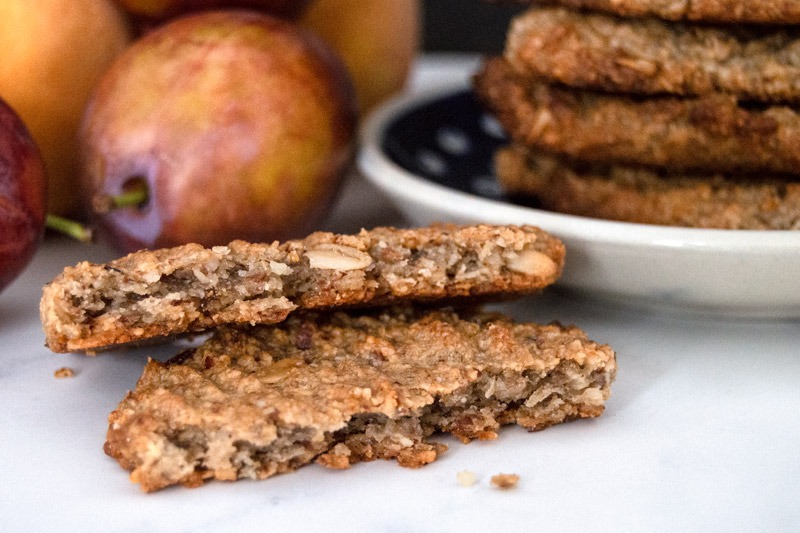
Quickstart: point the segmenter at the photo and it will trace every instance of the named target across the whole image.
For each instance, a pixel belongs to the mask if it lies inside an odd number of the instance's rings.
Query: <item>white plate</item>
[[[448,87],[394,99],[370,116],[363,130],[358,165],[365,176],[392,199],[398,208],[415,224],[426,225],[433,222],[534,224],[563,239],[567,249],[567,260],[560,286],[613,298],[641,306],[677,309],[681,311],[755,318],[784,318],[800,316],[800,231],[741,231],[696,229],[615,222],[554,213],[487,197],[500,195],[485,178],[476,190],[486,191],[483,196],[439,184],[406,165],[402,166],[387,155],[384,146],[402,144],[402,150],[416,156],[418,163],[434,173],[443,173],[441,158],[467,158],[456,162],[467,180],[471,154],[458,139],[458,127],[430,111],[436,108],[447,110],[449,100],[469,89],[461,82]],[[419,138],[387,138],[404,117],[409,124],[409,113],[418,126]],[[491,122],[475,115],[470,121],[480,121],[480,127],[492,137]],[[440,152],[430,145],[430,138],[438,141]],[[490,165],[489,161],[477,161],[474,166]]]

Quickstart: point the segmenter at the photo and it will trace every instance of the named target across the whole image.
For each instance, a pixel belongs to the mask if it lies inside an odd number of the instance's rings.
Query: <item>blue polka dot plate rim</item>
[[[362,128],[358,166],[363,176],[391,199],[412,225],[422,226],[437,222],[536,225],[563,239],[568,253],[564,273],[558,284],[578,294],[589,293],[639,307],[694,315],[698,314],[746,319],[800,318],[800,231],[736,231],[670,227],[601,220],[546,211],[505,196],[494,177],[493,152],[508,142],[501,126],[483,110],[467,83],[459,82],[445,87],[403,95],[386,103],[369,116]]]

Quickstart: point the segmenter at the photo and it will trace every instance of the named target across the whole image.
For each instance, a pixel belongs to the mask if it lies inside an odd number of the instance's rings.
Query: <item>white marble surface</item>
[[[591,530],[796,531],[800,522],[800,386],[800,320],[751,322],[718,320],[634,310],[572,294],[553,292],[500,306],[523,320],[575,322],[596,340],[608,343],[618,351],[619,373],[605,415],[595,420],[573,422],[531,434],[514,427],[503,430],[498,440],[464,445],[450,438],[441,439],[451,447],[438,461],[415,471],[382,461],[357,465],[347,471],[332,471],[315,465],[261,482],[211,483],[194,491],[177,487],[146,496],[127,480],[127,473],[102,453],[107,416],[137,380],[147,357],[168,358],[179,349],[174,345],[95,356],[55,355],[44,348],[37,310],[41,286],[64,267],[83,259],[106,260],[115,255],[103,246],[85,246],[49,238],[31,266],[0,298],[0,531],[331,531]],[[348,232],[381,223],[403,223],[394,210],[370,187],[355,177],[348,185],[327,227]],[[489,478],[500,471],[520,474],[519,486],[503,493],[489,486]],[[474,487],[459,487],[455,474],[465,469],[475,472],[479,479]],[[53,372],[62,365],[74,368],[77,374],[71,379],[54,379]]]

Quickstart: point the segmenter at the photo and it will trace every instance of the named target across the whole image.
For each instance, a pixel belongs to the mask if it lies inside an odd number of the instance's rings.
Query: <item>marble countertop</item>
[[[180,348],[171,345],[123,351],[93,357],[53,354],[46,349],[37,315],[41,287],[64,267],[82,260],[105,261],[116,255],[104,245],[85,246],[50,237],[24,274],[0,295],[0,511],[2,531],[147,531],[250,530],[342,531],[597,530],[791,531],[800,523],[800,415],[800,320],[747,322],[643,311],[556,290],[496,307],[528,321],[576,323],[595,340],[610,344],[618,353],[619,373],[605,414],[597,419],[572,422],[532,434],[511,426],[501,431],[498,440],[464,445],[448,436],[440,439],[451,447],[438,461],[417,470],[404,469],[389,461],[358,464],[346,471],[333,471],[314,465],[261,482],[212,483],[195,490],[172,488],[148,496],[127,480],[127,473],[102,452],[108,415],[137,380],[148,356],[166,360]],[[405,224],[400,215],[361,178],[352,176],[324,229],[348,232],[380,224]],[[475,59],[425,60],[415,74],[413,88],[427,87],[452,74],[444,66]],[[499,472],[520,474],[518,488],[503,492],[489,486],[489,478]],[[477,473],[476,485],[460,487],[455,475],[464,469]],[[54,370],[66,366],[76,370],[72,379],[54,379]]]

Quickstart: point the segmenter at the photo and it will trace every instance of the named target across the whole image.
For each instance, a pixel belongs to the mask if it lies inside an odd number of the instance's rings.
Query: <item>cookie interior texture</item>
[[[269,244],[252,244],[239,241],[210,249],[194,244],[169,249],[138,252],[104,265],[84,263],[68,268],[44,288],[40,309],[48,346],[55,351],[84,351],[161,336],[208,329],[226,323],[252,324],[281,322],[292,310],[349,306],[376,306],[401,301],[423,301],[463,297],[520,294],[536,291],[554,282],[561,274],[565,251],[562,242],[534,226],[469,226],[441,226],[408,230],[380,228],[354,235],[316,233],[303,240]]]
[[[518,324],[504,315],[390,308],[367,314],[295,314],[282,324],[249,328],[223,328],[207,343],[166,363],[150,361],[136,387],[111,415],[105,451],[131,472],[131,479],[150,492],[176,483],[194,487],[209,479],[232,480],[242,478],[261,479],[293,470],[312,461],[334,468],[345,468],[358,461],[395,458],[402,466],[415,467],[431,462],[447,448],[427,439],[435,432],[448,432],[466,442],[472,439],[494,439],[501,424],[516,423],[532,431],[573,418],[600,416],[617,369],[613,350],[591,341],[578,328],[552,325]]]

